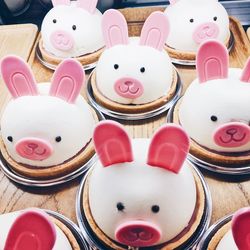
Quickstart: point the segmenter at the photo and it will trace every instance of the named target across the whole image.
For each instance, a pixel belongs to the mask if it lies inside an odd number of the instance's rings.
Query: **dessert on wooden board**
[[[164,44],[169,32],[169,27],[167,19],[162,12],[154,12],[149,16],[144,25],[140,37],[128,37],[128,27],[124,16],[119,12],[115,10],[109,10],[104,13],[102,24],[106,49],[103,53],[98,62],[96,70],[91,79],[92,89],[97,102],[103,106],[111,110],[127,113],[136,113],[145,112],[157,109],[167,103],[175,95],[177,80],[177,74],[168,55],[164,50]]]
[[[1,63],[1,71],[4,82],[9,91],[11,98],[4,107],[1,119],[1,153],[10,168],[17,173],[32,179],[43,178],[47,179],[65,175],[75,170],[80,167],[92,157],[94,153],[94,148],[91,141],[93,131],[97,118],[95,113],[80,94],[80,92],[85,80],[85,73],[78,61],[71,59],[67,59],[60,64],[56,70],[52,78],[51,83],[43,83],[37,84],[29,67],[22,59],[14,56],[6,56]]]
[[[211,39],[215,39],[228,46],[230,37],[229,18],[227,11],[218,0],[170,0],[170,6],[165,10],[165,14],[168,18],[170,25],[170,32],[166,41],[167,49],[171,57],[183,60],[194,60],[199,47],[204,42]]]
[[[41,39],[39,45],[40,50],[44,60],[50,63],[57,64],[64,58],[77,58],[81,63],[85,65],[93,63],[97,61],[103,49],[104,44],[101,27],[102,14],[96,7],[98,0],[80,0],[76,1],[54,0],[52,2],[54,7],[49,11],[42,22],[41,33]]]
[[[156,249],[174,249],[183,245],[194,236],[204,214],[205,204],[205,192],[199,177],[186,158],[189,148],[189,138],[179,125],[165,125],[156,132],[151,141],[145,138],[131,140],[122,126],[115,122],[106,121],[98,124],[95,130],[93,138],[99,161],[89,173],[84,185],[83,196],[83,213],[92,232],[101,243],[114,249],[125,249],[129,246],[136,247],[159,247]]]
[[[173,116],[174,122],[181,124],[191,138],[191,144],[190,153],[197,158],[207,162],[224,166],[244,166],[250,162],[250,139],[249,120],[250,80],[249,76],[250,68],[250,61],[247,62],[243,70],[236,68],[229,68],[229,59],[228,52],[225,46],[217,41],[213,40],[203,43],[198,51],[196,64],[198,78],[194,80],[188,88],[183,97],[179,100],[174,109]]]

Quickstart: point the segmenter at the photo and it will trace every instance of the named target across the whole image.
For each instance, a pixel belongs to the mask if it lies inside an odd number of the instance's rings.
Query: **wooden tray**
[[[34,206],[57,211],[76,221],[75,214],[75,199],[80,179],[59,187],[51,189],[38,190],[17,185],[12,184],[0,170],[0,213],[12,211]],[[250,181],[246,179],[228,180],[218,178],[214,174],[210,174],[203,171],[210,188],[213,198],[213,213],[212,222],[213,222],[225,215],[233,212],[242,207],[250,206]],[[236,42],[231,54],[230,61],[231,66],[242,67],[250,53],[250,43],[243,29],[237,20],[232,19],[231,23],[231,27],[234,31]],[[166,113],[156,118],[143,121],[135,121],[123,122],[132,137],[151,137],[155,130],[160,126],[166,122]],[[151,12],[157,10],[163,10],[163,8],[141,8],[139,9],[124,9],[122,11],[129,23],[130,34],[139,34],[144,21]],[[32,63],[32,59],[35,50],[33,49],[29,59],[32,66],[33,71],[38,82],[42,82],[50,80],[53,72],[40,64],[36,59]],[[196,73],[193,67],[178,67],[178,68],[186,88],[196,76]],[[13,49],[8,42],[0,45],[5,47],[2,53],[10,53]],[[27,46],[27,42],[21,42],[13,44],[19,47]],[[21,38],[16,38],[14,31],[12,38],[17,41]],[[0,40],[3,32],[0,28]],[[0,100],[2,100],[2,93],[0,89]]]

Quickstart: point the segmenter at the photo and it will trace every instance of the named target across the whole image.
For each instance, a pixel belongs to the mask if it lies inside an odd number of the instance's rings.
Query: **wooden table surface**
[[[32,188],[26,187],[16,184],[11,181],[0,171],[0,213],[6,213],[31,207],[35,207],[44,208],[56,211],[68,217],[76,222],[75,209],[75,199],[81,177],[71,182],[58,187],[44,188]],[[37,37],[37,31],[35,27],[31,25],[26,25],[22,26],[14,26],[0,27],[0,58],[5,55],[10,53],[19,55],[29,62],[32,68],[38,83],[39,82],[49,81],[53,72],[42,66],[35,58],[35,44]],[[244,206],[250,206],[250,181],[242,179],[234,180],[226,179],[216,175],[202,171],[211,190],[213,202],[213,211],[212,222]],[[136,122],[124,122],[131,136],[136,137],[151,137],[152,133],[161,125],[165,122],[166,113],[159,117],[148,120]],[[195,77],[195,70],[185,67],[178,68],[182,78],[185,80],[185,88]],[[5,87],[1,81],[0,88],[0,105],[3,105],[7,95]]]

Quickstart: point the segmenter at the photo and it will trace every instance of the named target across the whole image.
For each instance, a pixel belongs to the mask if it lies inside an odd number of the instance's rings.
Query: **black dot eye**
[[[57,136],[55,139],[56,142],[59,142],[63,139],[59,136]]]
[[[118,202],[116,206],[118,211],[123,211],[125,208],[126,207],[122,204],[124,203]]]
[[[55,19],[53,19],[53,23],[57,23],[57,20]]]
[[[119,67],[118,63],[117,65],[116,63],[114,66],[114,70],[115,68],[117,70]]]
[[[160,207],[157,205],[153,205],[151,209],[153,213],[158,213],[160,211]]]
[[[8,141],[13,142],[13,137],[11,136],[9,136],[7,137]]]
[[[191,22],[189,23],[193,23],[194,21],[194,19],[192,17],[189,21]]]
[[[211,121],[215,122],[219,119],[217,117],[213,115],[213,116],[210,117]]]
[[[73,25],[72,28],[74,30],[76,30],[76,25]]]
[[[141,73],[144,73],[145,72],[145,68],[143,66],[140,70]]]
[[[218,18],[216,16],[212,19],[215,21],[217,21]]]

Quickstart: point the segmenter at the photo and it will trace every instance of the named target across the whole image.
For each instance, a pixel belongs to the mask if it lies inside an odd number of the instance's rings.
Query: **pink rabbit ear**
[[[128,30],[127,23],[124,17],[120,12],[116,10],[111,9],[107,11],[106,11],[103,16],[102,25],[103,32],[105,43],[107,48],[110,48],[116,45],[122,44],[126,46],[129,42]]]
[[[4,58],[3,58],[1,62],[1,71],[2,77],[9,91],[13,98],[17,98],[23,96],[31,96],[38,95],[38,92],[35,80],[33,74],[30,69],[30,68],[27,63],[22,60],[21,58],[14,56],[8,56]]]
[[[116,163],[120,163],[131,162],[133,161],[133,157],[131,143],[130,139],[127,133],[122,126],[118,123],[111,121],[105,121],[99,123],[95,129],[93,137],[95,148],[98,155],[104,167],[107,167]]]
[[[247,61],[247,62],[243,70],[242,76],[241,77],[241,81],[248,83],[250,83],[250,57]]]
[[[54,7],[60,5],[70,5],[71,1],[69,0],[52,0],[52,3]]]
[[[225,46],[221,43],[217,41],[213,40],[209,40],[209,41],[203,43],[200,47],[198,51],[196,62],[196,66],[200,83],[202,83],[210,80],[219,79],[224,79],[228,77],[229,57],[228,52]]]
[[[76,60],[72,59],[66,59],[58,66],[54,74],[52,79],[52,83],[50,91],[50,95],[53,96],[60,98],[70,103],[74,103],[80,93],[81,88],[85,80],[85,73],[83,69],[81,64]]]
[[[95,12],[98,0],[78,0],[77,2],[77,6],[86,10],[92,14]]]
[[[173,124],[169,124],[164,126],[157,131],[153,137],[149,148],[147,164],[156,167],[162,168],[175,173],[179,173],[180,170],[187,156],[189,149],[189,137],[181,127]]]
[[[250,249],[250,208],[243,208],[234,214],[232,221],[232,231],[235,242],[239,250],[245,250]]]
[[[19,216],[13,224],[8,234],[4,250],[37,250],[41,249],[46,250],[52,250],[54,246],[56,239],[56,233],[54,225],[50,221],[47,216],[40,212],[35,210],[33,211],[29,211],[25,212]]]
[[[149,46],[161,51],[163,48],[167,39],[170,29],[170,27],[168,19],[165,14],[159,11],[156,11],[151,14],[147,19],[143,27],[141,34],[140,45],[142,45]]]

